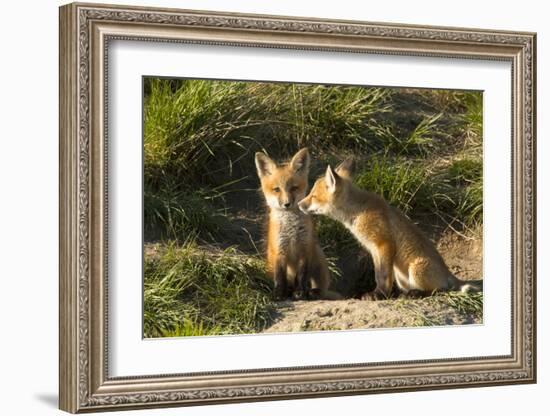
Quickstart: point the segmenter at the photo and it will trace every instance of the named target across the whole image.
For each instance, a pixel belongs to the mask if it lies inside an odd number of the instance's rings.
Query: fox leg
[[[419,258],[409,264],[409,284],[412,289],[424,293],[425,295],[429,295],[437,291],[443,291],[448,289],[447,270],[443,270],[431,264],[430,260],[425,258]]]
[[[326,290],[323,286],[323,277],[322,273],[321,264],[319,261],[310,261],[309,263],[308,274],[307,279],[309,283],[307,294],[308,299],[315,300],[320,299],[325,294]]]
[[[293,297],[296,300],[301,300],[306,298],[308,290],[308,260],[304,257],[298,260],[297,268],[296,272]]]
[[[287,295],[287,265],[285,259],[279,258],[276,263],[274,270],[274,296],[275,300],[282,300],[286,299]]]
[[[326,298],[330,282],[330,273],[327,261],[323,251],[319,245],[317,244],[311,254],[309,261],[309,268],[308,270],[309,274],[308,281],[310,285],[308,292],[308,298],[314,300]],[[339,295],[335,291],[331,294],[333,299],[339,298]]]
[[[391,295],[393,284],[393,270],[395,250],[392,244],[386,243],[378,245],[371,253],[373,258],[375,273],[376,286],[375,290],[364,295],[363,295],[362,299],[376,300],[389,298]]]

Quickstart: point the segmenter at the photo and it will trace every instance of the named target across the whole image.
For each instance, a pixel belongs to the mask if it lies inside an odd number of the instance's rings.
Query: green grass
[[[154,185],[167,178],[173,179],[186,177],[188,181],[199,183],[212,181],[214,173],[210,163],[212,160],[229,158],[244,145],[233,139],[241,137],[250,123],[250,110],[242,106],[239,99],[245,84],[198,80],[191,80],[184,82],[174,90],[169,83],[163,80],[150,80],[150,93],[146,99],[144,119],[144,153],[146,181]]]
[[[184,177],[189,181],[200,184],[220,185],[221,178],[249,171],[241,168],[253,168],[253,160],[243,158],[259,150],[289,153],[308,145],[318,149],[331,147],[348,148],[366,144],[365,134],[369,117],[389,111],[387,101],[392,91],[388,89],[348,87],[342,88],[317,86],[276,84],[194,80],[188,80],[175,85],[166,80],[146,79],[148,95],[145,104],[144,147],[146,180],[155,184],[167,177],[175,178]]]
[[[153,236],[161,239],[186,240],[190,235],[196,236],[204,240],[211,240],[224,236],[228,221],[222,209],[216,207],[211,202],[217,196],[208,190],[201,189],[185,191],[175,186],[166,185],[155,192],[146,187],[144,194],[144,216],[145,232],[149,239]]]
[[[455,309],[460,313],[471,315],[480,320],[483,318],[483,292],[473,292],[469,293],[455,292],[447,292],[438,295],[438,299]]]
[[[224,333],[221,327],[214,326],[207,328],[202,321],[197,322],[186,319],[184,319],[182,323],[176,323],[173,329],[160,328],[160,336],[165,337],[175,337],[196,336],[219,335]]]
[[[407,212],[414,208],[452,210],[452,216],[465,218],[466,224],[480,219],[479,203],[481,174],[482,95],[478,93],[427,90],[402,92],[386,88],[340,87],[318,85],[303,85],[192,80],[177,81],[146,79],[144,142],[144,182],[146,187],[145,208],[147,223],[146,240],[150,233],[172,238],[194,231],[207,236],[214,242],[216,233],[224,227],[219,212],[226,206],[223,198],[214,198],[221,188],[224,193],[257,186],[253,155],[255,151],[265,151],[278,159],[282,154],[287,157],[301,147],[309,146],[315,160],[329,161],[346,154],[358,155],[366,167],[356,178],[360,186],[382,195],[394,205]],[[448,152],[447,130],[454,132],[453,142],[463,142],[461,151],[470,153],[470,157],[452,161],[448,174],[443,174],[432,166],[438,154]],[[453,185],[446,186],[439,180],[450,181],[454,179],[466,180],[472,189],[448,194]],[[437,185],[429,189],[423,182]]]
[[[385,156],[373,156],[357,174],[354,180],[358,186],[382,196],[392,205],[399,208],[404,214],[434,213],[447,218],[453,218],[459,220],[464,226],[472,228],[481,223],[483,211],[482,158],[460,158],[453,160],[450,164],[441,166],[434,165],[432,161],[402,157],[392,158]]]
[[[477,94],[473,93],[467,93],[463,95],[463,100],[465,111],[461,116],[464,123],[464,134],[473,142],[475,146],[480,147],[483,133],[483,95],[480,93]]]
[[[440,133],[438,122],[442,115],[441,113],[424,117],[416,124],[412,130],[407,131],[407,127],[401,126],[394,122],[388,123],[386,119],[380,123],[375,121],[370,124],[369,129],[372,136],[372,140],[375,144],[373,147],[377,150],[381,151],[385,154],[404,155],[415,155],[419,154],[424,156],[428,155],[435,145],[434,141]]]
[[[354,87],[340,88],[316,86],[311,91],[305,87],[300,88],[296,107],[297,123],[300,129],[298,136],[298,142],[307,145],[329,149],[334,148],[345,149],[361,147],[369,147],[369,141],[365,134],[370,119],[375,116],[389,111],[388,99],[391,95],[391,90],[376,88],[360,88]]]
[[[481,181],[478,181],[473,184],[465,188],[461,195],[456,211],[456,217],[461,219],[462,222],[467,226],[472,229],[482,224],[483,214],[483,187]]]
[[[459,157],[452,162],[445,171],[436,176],[436,180],[432,181],[431,195],[435,198],[435,204],[441,215],[451,218],[463,225],[465,229],[472,230],[482,224],[483,210],[483,169],[482,160],[480,155],[475,155],[472,157]]]
[[[359,171],[354,180],[358,186],[382,196],[391,204],[401,209],[404,213],[408,213],[417,199],[417,195],[424,185],[428,177],[428,171],[422,163],[414,160],[406,159],[390,159],[385,157],[377,158],[374,157],[368,161],[366,168]]]
[[[146,191],[144,206],[146,221],[146,240],[156,239],[160,235],[175,238],[191,231],[207,236],[214,242],[216,232],[221,229],[218,209],[225,207],[224,199],[216,195],[258,186],[253,157],[255,151],[264,151],[272,155],[290,154],[307,145],[313,153],[323,154],[331,149],[349,149],[371,148],[372,141],[367,134],[371,118],[389,111],[392,89],[349,87],[340,88],[318,85],[297,85],[194,80],[177,81],[153,79],[145,79],[144,135],[144,183]]]
[[[399,309],[403,313],[410,317],[412,321],[412,326],[416,326],[420,327],[427,326],[437,326],[446,325],[446,323],[441,321],[441,317],[430,316],[426,311],[449,307],[463,317],[468,317],[475,322],[482,322],[483,318],[483,292],[477,292],[466,293],[458,292],[442,292],[420,299],[410,299],[402,297],[394,300],[392,306]]]
[[[470,184],[476,183],[482,179],[483,170],[482,159],[462,158],[464,159],[457,159],[452,162],[449,168],[449,174],[455,182],[457,184],[463,183]]]
[[[393,90],[378,88],[338,87],[318,85],[252,84],[248,89],[250,104],[254,108],[255,118],[261,125],[257,132],[258,145],[268,151],[273,150],[279,153],[291,153],[306,145],[313,149],[322,150],[334,148],[352,149],[368,145],[365,133],[368,128],[368,119],[390,111],[389,100]]]
[[[218,250],[213,248],[208,252],[190,241],[182,245],[172,243],[161,246],[158,253],[145,257],[144,290],[144,332],[146,337],[155,337],[179,333],[199,333],[203,335],[256,332],[265,326],[270,320],[271,296],[271,284],[265,278],[264,262],[259,258],[243,255],[235,249]]]

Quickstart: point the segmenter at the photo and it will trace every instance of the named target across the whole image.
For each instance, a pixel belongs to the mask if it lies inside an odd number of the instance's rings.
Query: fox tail
[[[453,275],[451,280],[451,289],[464,293],[481,292],[483,289],[483,280],[475,280],[465,281],[460,279]]]

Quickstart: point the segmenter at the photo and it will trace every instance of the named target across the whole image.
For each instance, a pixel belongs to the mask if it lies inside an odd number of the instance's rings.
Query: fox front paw
[[[375,291],[368,292],[364,294],[361,296],[361,300],[365,300],[372,301],[388,299],[386,295],[379,291],[373,290]]]
[[[313,288],[309,290],[307,294],[307,298],[310,300],[317,300],[321,299],[321,293],[320,289],[316,288]]]
[[[282,301],[286,299],[287,297],[286,288],[283,286],[275,286],[273,294],[273,299],[276,301]]]
[[[293,300],[305,300],[307,297],[305,292],[301,290],[297,290],[295,291],[294,291],[292,296],[293,298]]]

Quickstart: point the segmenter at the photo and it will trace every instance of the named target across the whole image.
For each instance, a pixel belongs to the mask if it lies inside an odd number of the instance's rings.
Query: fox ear
[[[330,193],[334,193],[336,189],[336,185],[338,177],[338,174],[334,171],[330,165],[327,168],[325,175],[325,180],[327,188],[327,189]]]
[[[310,159],[309,153],[307,148],[303,148],[296,153],[291,160],[290,165],[295,173],[299,173],[307,175],[309,171]]]
[[[355,172],[355,159],[352,157],[348,157],[335,169],[336,173],[341,177],[348,178],[348,179],[352,178]]]
[[[275,171],[276,165],[273,160],[263,153],[257,152],[255,155],[255,162],[259,178],[270,175]]]

